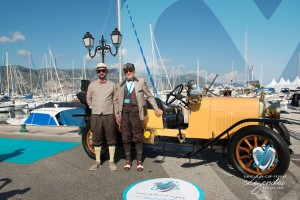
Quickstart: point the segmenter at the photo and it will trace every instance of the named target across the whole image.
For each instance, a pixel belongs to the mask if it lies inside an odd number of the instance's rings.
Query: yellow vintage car
[[[154,111],[149,104],[148,110],[149,118],[144,122],[145,128],[144,134],[146,143],[154,143],[157,141],[171,141],[183,144],[196,144],[201,147],[193,152],[187,153],[184,157],[191,157],[208,147],[213,148],[220,146],[227,151],[229,162],[242,178],[252,178],[258,175],[271,178],[278,177],[284,175],[289,167],[291,150],[288,145],[291,145],[289,133],[284,124],[288,121],[280,119],[280,104],[274,104],[266,108],[263,98],[246,98],[224,97],[206,97],[203,91],[201,92],[197,91],[190,85],[187,86],[187,95],[181,95],[184,85],[178,85],[169,95],[168,93],[166,102],[156,99],[158,105],[164,112],[163,116],[157,117]],[[95,159],[92,141],[92,131],[88,122],[82,134],[82,141],[84,149],[89,157]],[[175,100],[179,100],[182,104],[178,105],[172,104]],[[183,109],[188,109],[185,113]],[[187,116],[183,115],[187,112]]]

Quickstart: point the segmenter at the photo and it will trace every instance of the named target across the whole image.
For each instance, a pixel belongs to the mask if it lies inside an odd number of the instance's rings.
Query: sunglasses
[[[133,72],[133,70],[131,69],[127,69],[129,70],[123,70],[125,74],[129,72]]]
[[[106,73],[106,69],[101,69],[103,70],[96,70],[97,73]]]

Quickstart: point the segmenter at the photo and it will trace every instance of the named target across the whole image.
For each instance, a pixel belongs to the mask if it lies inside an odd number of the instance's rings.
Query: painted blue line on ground
[[[16,139],[4,138],[0,138],[0,162],[8,162],[20,164],[29,164],[59,153],[75,147],[82,143],[79,142],[60,142],[54,141],[32,140]]]

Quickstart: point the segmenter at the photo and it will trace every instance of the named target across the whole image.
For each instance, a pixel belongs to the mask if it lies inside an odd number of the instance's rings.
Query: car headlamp
[[[271,118],[279,119],[280,117],[280,102],[278,101],[274,103],[269,106],[266,110],[267,117],[268,115]]]

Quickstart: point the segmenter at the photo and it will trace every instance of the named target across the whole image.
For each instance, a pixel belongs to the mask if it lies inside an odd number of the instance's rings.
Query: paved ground
[[[292,157],[289,169],[285,177],[280,180],[285,182],[281,187],[261,187],[261,191],[256,194],[251,194],[258,185],[250,185],[244,180],[236,176],[235,172],[227,164],[227,157],[219,153],[215,153],[206,151],[190,160],[182,158],[185,153],[191,150],[191,147],[187,146],[169,143],[165,144],[165,152],[161,151],[165,143],[158,143],[154,145],[145,145],[145,170],[142,172],[137,172],[134,168],[128,172],[123,172],[124,157],[122,152],[118,150],[116,156],[118,171],[114,172],[110,172],[107,161],[99,170],[92,172],[88,170],[93,161],[85,153],[81,145],[66,151],[28,165],[24,165],[5,162],[0,162],[0,199],[76,199],[80,200],[93,199],[122,199],[123,192],[126,187],[138,181],[154,178],[166,178],[170,177],[185,180],[196,184],[204,191],[206,199],[300,199],[300,169],[299,165],[300,153],[300,141],[299,143],[300,131],[299,127],[300,119],[300,115],[299,111],[288,110],[289,114],[282,114],[282,117],[288,119],[294,123],[287,125],[293,136],[291,139],[293,144],[291,147],[295,153]],[[61,141],[73,141],[80,142],[81,138],[78,134],[78,128],[74,127],[42,127],[26,126],[28,132],[20,133],[20,127],[16,126],[0,125],[0,137],[46,140]]]

